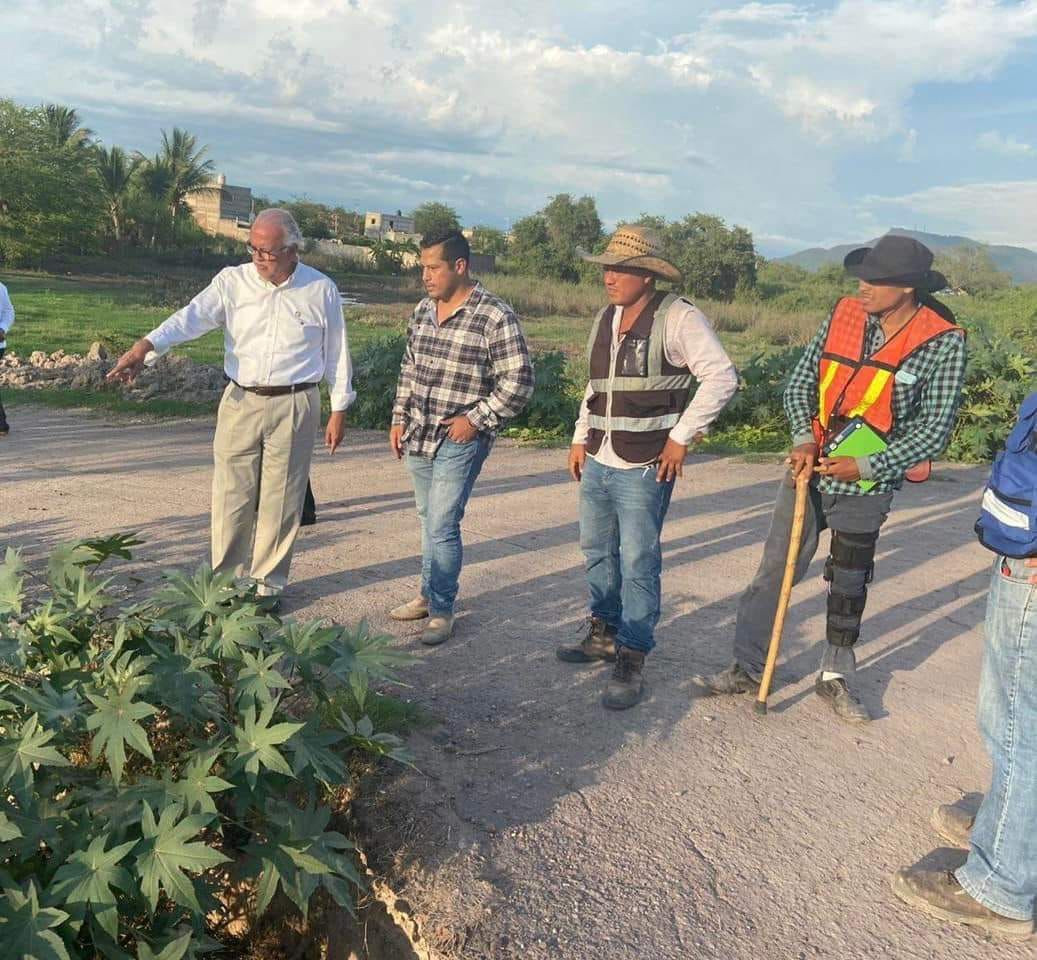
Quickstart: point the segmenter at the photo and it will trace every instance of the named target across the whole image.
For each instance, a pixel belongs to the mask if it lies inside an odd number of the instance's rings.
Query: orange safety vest
[[[819,367],[819,397],[818,414],[812,423],[817,444],[822,445],[832,419],[847,420],[860,417],[873,429],[884,436],[889,433],[893,422],[893,392],[895,373],[907,359],[935,338],[948,333],[964,335],[964,331],[927,306],[921,306],[911,320],[871,356],[865,356],[867,312],[856,298],[846,297],[839,301],[833,312]]]

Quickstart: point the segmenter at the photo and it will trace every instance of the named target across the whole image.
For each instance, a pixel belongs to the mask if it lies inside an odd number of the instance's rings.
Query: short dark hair
[[[460,231],[456,230],[446,232],[425,234],[420,241],[420,248],[423,250],[442,245],[444,260],[452,266],[459,258],[470,264],[471,258],[470,244]]]

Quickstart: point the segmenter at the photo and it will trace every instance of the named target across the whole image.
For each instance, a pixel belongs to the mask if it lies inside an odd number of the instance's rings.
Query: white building
[[[413,217],[404,216],[399,212],[393,213],[366,212],[364,222],[364,236],[374,240],[397,240],[408,239],[415,235],[415,221]]]
[[[225,176],[221,174],[212,180],[208,187],[187,195],[186,202],[196,222],[207,234],[225,236],[247,242],[251,225],[254,219],[254,204],[250,187],[228,185]]]

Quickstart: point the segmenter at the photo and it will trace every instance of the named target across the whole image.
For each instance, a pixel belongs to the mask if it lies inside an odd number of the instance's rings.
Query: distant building
[[[394,214],[388,213],[366,212],[364,222],[364,236],[374,240],[387,240],[400,241],[411,239],[415,236],[415,221],[413,217],[407,217],[398,212]]]
[[[224,236],[247,242],[254,215],[254,204],[250,187],[227,185],[225,176],[221,174],[212,181],[211,187],[188,195],[186,201],[193,217],[203,231],[214,236]]]

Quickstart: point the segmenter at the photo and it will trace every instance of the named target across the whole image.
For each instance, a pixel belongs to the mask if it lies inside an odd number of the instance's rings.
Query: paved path
[[[975,934],[941,927],[901,907],[888,890],[889,873],[937,846],[927,822],[932,805],[983,787],[988,772],[973,722],[988,558],[970,534],[983,471],[942,467],[935,482],[903,491],[881,543],[861,654],[861,694],[880,719],[864,729],[836,725],[813,698],[814,640],[824,633],[820,568],[795,594],[770,718],[754,720],[748,702],[701,698],[689,677],[727,662],[735,601],[756,564],[780,467],[696,457],[675,497],[665,532],[664,610],[657,649],[646,668],[651,696],[634,712],[611,715],[598,705],[604,674],[557,664],[552,648],[578,632],[584,594],[575,520],[577,491],[564,475],[564,453],[500,445],[488,462],[465,519],[464,608],[453,643],[425,650],[383,611],[415,589],[418,540],[407,477],[377,434],[353,434],[343,454],[317,456],[313,475],[321,522],[303,533],[291,579],[297,613],[353,621],[365,615],[418,657],[405,678],[443,725],[414,739],[422,775],[408,774],[386,787],[383,811],[395,811],[382,837],[431,936],[465,956],[600,958],[772,957],[1031,958],[1034,946],[993,945]],[[211,423],[108,424],[89,416],[15,407],[12,436],[0,443],[0,544],[13,543],[38,559],[57,542],[100,532],[139,528],[148,541],[135,562],[142,572],[203,560],[206,549]]]

